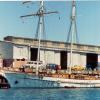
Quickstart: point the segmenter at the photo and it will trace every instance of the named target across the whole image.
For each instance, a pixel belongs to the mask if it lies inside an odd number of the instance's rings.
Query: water
[[[78,89],[80,88],[70,89],[24,89],[20,88],[22,89],[1,89],[0,92],[0,100],[100,100],[100,88],[84,88]]]

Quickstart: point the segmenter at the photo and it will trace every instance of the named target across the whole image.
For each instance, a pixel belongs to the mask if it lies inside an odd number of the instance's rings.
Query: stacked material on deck
[[[80,71],[85,70],[85,67],[76,65],[70,68],[75,71]]]

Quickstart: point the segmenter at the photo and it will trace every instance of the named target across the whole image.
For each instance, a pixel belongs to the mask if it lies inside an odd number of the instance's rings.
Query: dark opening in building
[[[61,69],[67,69],[67,51],[61,51],[60,54],[61,60],[60,58]]]
[[[38,49],[36,48],[31,48],[30,50],[31,52],[30,57],[31,61],[36,61],[37,59],[37,55]]]
[[[87,59],[86,64],[87,62],[87,68],[91,68],[92,70],[97,67],[98,57],[98,55],[97,54],[87,53]]]

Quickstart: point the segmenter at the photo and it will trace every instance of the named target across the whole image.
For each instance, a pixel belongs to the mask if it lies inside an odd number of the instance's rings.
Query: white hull
[[[90,87],[100,87],[100,80],[85,80],[69,79],[58,78],[50,77],[46,77],[40,78],[36,76],[30,75],[23,73],[14,72],[14,73],[7,72],[3,73],[5,72],[1,73],[0,73],[2,76],[6,78],[11,88],[21,88],[19,87],[28,88],[62,88],[67,87],[72,88],[76,87],[77,89],[77,87],[81,88]]]

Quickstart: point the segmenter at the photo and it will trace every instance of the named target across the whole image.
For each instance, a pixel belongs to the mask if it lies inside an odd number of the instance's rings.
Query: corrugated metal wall
[[[100,71],[100,55],[98,55],[98,68]]]
[[[13,47],[13,59],[24,59],[22,58],[27,59],[29,58],[29,54],[28,56],[29,53],[28,50],[29,50],[27,46],[15,45]]]
[[[8,42],[9,43],[4,42],[0,42],[0,58],[5,59],[12,59],[13,57],[13,44]]]
[[[86,66],[86,54],[82,53],[73,53],[72,58],[72,66],[78,65],[79,66],[84,66],[82,67]],[[70,64],[70,53],[68,53],[68,58],[67,62],[68,60],[68,65],[67,66],[71,65]]]
[[[54,60],[55,56],[54,58],[54,51],[46,51],[46,55],[45,53],[46,59],[46,63],[55,63]]]
[[[52,51],[48,50],[50,51],[45,50],[41,50],[40,53],[40,60],[45,62],[46,63],[51,63],[60,65],[60,52],[54,51]]]
[[[61,65],[60,64],[60,59],[61,55],[60,57],[60,51],[55,51],[54,54],[54,60],[55,64]]]

